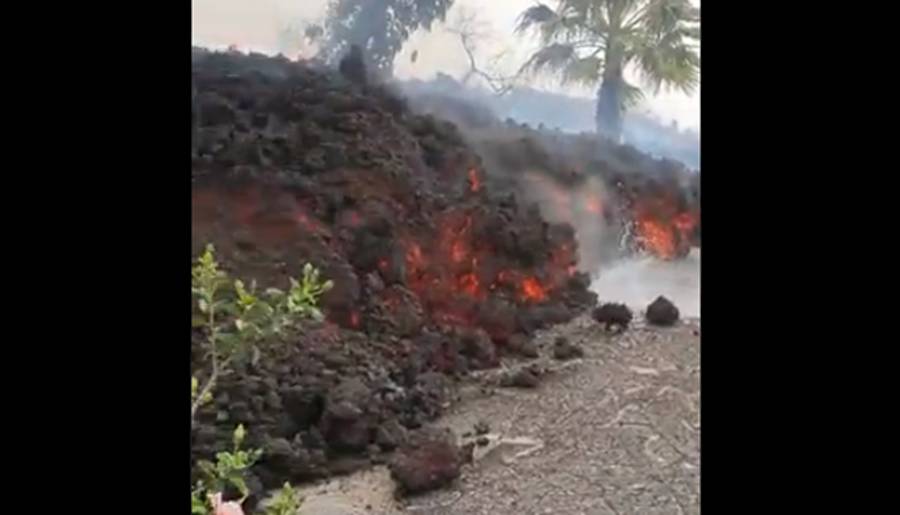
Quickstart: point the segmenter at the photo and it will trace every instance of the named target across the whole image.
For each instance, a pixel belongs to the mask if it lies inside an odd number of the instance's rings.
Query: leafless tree
[[[475,77],[480,77],[495,94],[502,95],[513,89],[520,73],[509,76],[504,76],[486,71],[479,67],[475,54],[479,45],[490,37],[491,29],[488,24],[480,20],[474,12],[461,9],[455,22],[446,28],[447,32],[458,36],[469,63],[469,69],[460,81],[466,86]],[[491,58],[489,68],[495,68],[497,63],[502,60],[506,53],[505,51]]]

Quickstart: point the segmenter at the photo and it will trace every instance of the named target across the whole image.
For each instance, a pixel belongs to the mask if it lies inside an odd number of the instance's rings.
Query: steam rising
[[[683,317],[700,317],[700,249],[694,249],[688,258],[680,261],[660,261],[648,257],[626,259],[601,268],[599,277],[592,283],[591,289],[596,292],[601,302],[615,301],[624,303],[636,310],[642,310],[659,295],[664,295],[678,307]]]

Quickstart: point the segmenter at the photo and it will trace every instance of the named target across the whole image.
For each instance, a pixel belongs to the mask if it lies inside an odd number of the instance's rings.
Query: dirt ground
[[[492,371],[462,391],[463,400],[436,424],[451,428],[459,435],[469,432],[478,421],[489,424],[488,445],[477,448],[474,464],[465,467],[461,478],[449,488],[403,501],[394,500],[392,482],[384,466],[326,483],[306,487],[302,514],[333,515],[422,513],[440,515],[486,514],[501,515],[538,514],[699,514],[700,454],[700,319],[688,319],[672,329],[647,328],[640,320],[622,335],[607,335],[586,316],[538,335],[542,363],[554,370],[537,389],[525,390],[485,387],[499,371]],[[585,349],[585,358],[561,363],[549,358],[553,341],[562,334]],[[504,364],[509,367],[522,366],[521,362]]]

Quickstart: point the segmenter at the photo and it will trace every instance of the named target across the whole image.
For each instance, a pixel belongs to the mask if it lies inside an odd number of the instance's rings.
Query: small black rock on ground
[[[663,296],[660,296],[648,306],[646,312],[646,320],[651,324],[659,326],[672,326],[679,320],[680,316],[679,310],[673,303]]]
[[[609,330],[613,327],[617,327],[620,332],[626,330],[629,326],[633,317],[631,310],[625,304],[611,303],[604,303],[593,310],[592,315],[593,319],[599,323],[605,324],[605,330]]]

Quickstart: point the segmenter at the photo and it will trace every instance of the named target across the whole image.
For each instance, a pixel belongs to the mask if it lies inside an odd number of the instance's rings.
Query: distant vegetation
[[[521,73],[542,73],[557,77],[564,83],[576,83],[597,88],[596,102],[540,92],[529,88],[495,87],[488,76],[488,86],[507,95],[496,100],[486,99],[499,117],[508,117],[533,125],[540,124],[575,132],[594,130],[614,140],[622,140],[652,154],[679,160],[694,168],[699,168],[699,135],[663,125],[648,116],[629,112],[644,98],[646,90],[654,93],[671,88],[691,95],[699,84],[699,10],[688,0],[554,0],[555,9],[540,2],[521,13],[517,29],[520,34],[533,34],[540,39],[541,46],[521,68]],[[455,0],[330,0],[324,23],[306,28],[305,38],[318,41],[321,58],[334,65],[353,44],[361,46],[368,67],[387,77],[392,76],[394,60],[413,32],[420,29],[430,30],[435,21],[443,22]],[[630,70],[640,78],[640,84],[629,84],[624,77]],[[486,75],[477,68],[470,53],[473,71]]]
[[[691,95],[699,84],[699,30],[700,13],[688,0],[556,0],[556,10],[544,4],[537,4],[522,13],[517,31],[521,33],[532,31],[539,37],[542,45],[523,66],[523,70],[557,74],[563,83],[578,83],[590,86],[599,85],[595,115],[596,131],[617,140],[623,132],[623,113],[644,98],[641,86],[627,83],[624,75],[628,69],[637,72],[645,86],[656,92],[664,88],[674,88]]]
[[[495,116],[502,119],[510,118],[520,123],[526,123],[533,127],[543,126],[551,130],[558,129],[569,133],[590,132],[594,131],[593,100],[526,88],[516,88],[501,96],[495,95],[491,90],[465,87],[445,74],[432,81],[410,81],[404,84],[404,90],[410,95],[434,94],[451,95],[486,107]],[[626,112],[623,116],[623,141],[646,153],[679,161],[694,169],[700,169],[700,150],[699,133],[691,129],[683,130],[671,124],[666,124],[650,115],[637,112]]]
[[[386,76],[392,76],[394,59],[412,33],[421,28],[430,29],[435,20],[444,21],[448,9],[453,5],[453,0],[330,0],[323,29],[310,29],[307,35],[321,35],[323,40],[321,57],[330,63],[336,63],[347,51],[351,45],[358,45],[363,49],[368,66]]]

